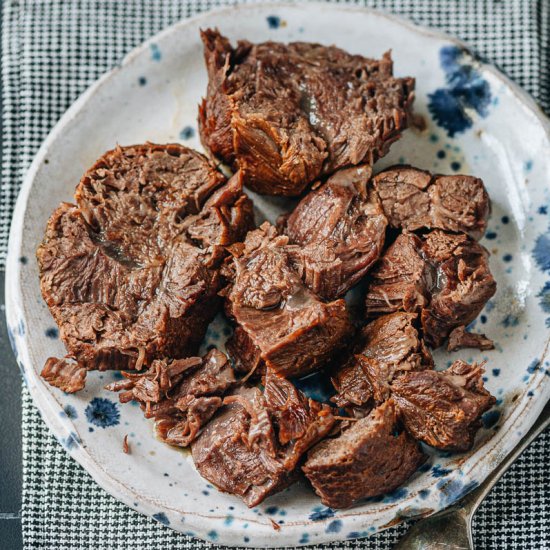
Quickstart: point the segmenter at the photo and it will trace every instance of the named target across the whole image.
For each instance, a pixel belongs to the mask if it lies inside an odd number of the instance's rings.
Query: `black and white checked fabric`
[[[3,140],[0,197],[0,269],[4,262],[11,214],[22,178],[41,142],[62,114],[83,90],[104,72],[115,65],[127,52],[153,34],[178,20],[229,2],[221,0],[5,0],[3,4],[2,57]],[[98,549],[198,549],[211,546],[177,534],[165,527],[128,509],[101,490],[81,468],[69,458],[48,431],[24,388],[23,425],[24,463],[23,524],[25,547],[53,550]],[[404,15],[421,24],[441,29],[466,41],[482,56],[492,61],[533,95],[547,113],[550,109],[550,2],[546,0],[367,0],[358,3]],[[517,463],[482,506],[475,522],[476,546],[481,549],[550,549],[550,507],[548,461],[550,454],[550,435],[548,431]],[[390,548],[404,531],[403,525],[366,540],[329,546],[336,549]]]

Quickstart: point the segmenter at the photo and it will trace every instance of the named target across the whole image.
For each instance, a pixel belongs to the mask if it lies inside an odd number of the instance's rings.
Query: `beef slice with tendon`
[[[352,423],[350,427],[337,437],[320,442],[309,453],[306,461],[302,468],[324,505],[334,508],[347,508],[368,497],[372,497],[393,491],[407,480],[426,459],[418,445],[405,431],[399,431],[398,419],[393,400],[388,400],[374,410],[367,416]]]
[[[218,292],[221,286],[219,268],[227,246],[241,239],[253,224],[252,203],[242,192],[241,176],[237,174],[229,182],[211,166],[203,155],[177,144],[163,145],[145,144],[118,148],[104,154],[81,179],[75,194],[77,205],[63,203],[50,217],[43,241],[37,251],[42,294],[58,326],[69,356],[86,369],[130,369],[148,365],[155,359],[166,356],[177,358],[193,354],[202,340],[207,326],[219,309]]]
[[[418,315],[402,312],[384,315],[365,326],[357,338],[353,354],[341,368],[336,368],[332,381],[338,393],[331,399],[340,407],[368,405],[371,400],[379,404],[386,400],[390,395],[390,385],[393,379],[401,373],[433,367],[433,359],[415,327]]]
[[[308,287],[325,300],[331,300],[342,296],[362,278],[380,255],[384,244],[387,221],[376,194],[368,187],[371,171],[369,166],[364,165],[338,171],[319,187],[306,195],[287,218],[281,222],[282,230],[289,238],[290,243],[300,246],[302,258],[302,277]]]
[[[206,96],[199,110],[199,126],[202,143],[211,154],[228,165],[243,171],[246,185],[257,192],[270,195],[298,196],[314,181],[341,168],[361,164],[372,165],[375,160],[385,155],[390,146],[407,126],[414,97],[414,78],[394,78],[390,52],[378,60],[350,54],[336,47],[299,42],[287,44],[268,42],[256,44],[240,40],[235,48],[215,29],[201,32],[209,81]]]
[[[487,250],[465,234],[451,234],[437,229],[421,236],[408,233],[400,234],[382,257],[377,265],[369,274],[369,286],[366,297],[366,315],[371,318],[382,314],[398,311],[419,312],[423,335],[427,343],[434,348],[441,346],[452,330],[459,326],[468,324],[473,321],[496,291],[496,282],[491,273],[488,260],[489,254]]]
[[[476,240],[482,237],[485,232],[491,208],[488,194],[481,179],[465,175],[434,175],[426,171],[406,165],[390,167],[374,176],[372,183],[391,226],[397,228],[412,231],[425,228],[432,229],[438,228],[449,231],[466,233]]]
[[[226,266],[225,275],[232,283],[222,292],[226,298],[226,312],[238,327],[233,338],[229,343],[228,349],[240,370],[248,372],[262,365],[283,376],[303,375],[320,367],[331,357],[334,352],[344,346],[352,333],[352,326],[344,300],[340,299],[329,303],[323,302],[305,286],[295,268],[295,262],[299,260],[299,247],[288,245],[288,238],[278,234],[275,228],[266,222],[259,229],[248,234],[244,244],[233,247],[233,256]]]
[[[210,422],[192,445],[192,454],[196,467],[201,475],[221,490],[241,497],[248,506],[255,506],[270,495],[283,489],[297,479],[298,473],[296,466],[302,455],[313,445],[328,433],[334,423],[330,408],[307,399],[287,381],[280,378],[268,371],[264,395],[257,387],[241,387],[224,399],[224,406]]]
[[[147,418],[154,418],[157,437],[167,443],[175,446],[186,447],[197,437],[201,430],[222,405],[223,395],[236,385],[236,379],[232,367],[225,354],[213,347],[203,358],[193,357],[182,359],[156,359],[149,368],[140,372],[122,372],[124,379],[108,385],[107,389],[120,392],[119,397],[121,402],[135,401],[139,403]]]
[[[415,438],[439,449],[461,451],[466,451],[473,446],[475,435],[481,424],[481,416],[495,404],[495,398],[484,388],[482,377],[483,367],[475,363],[471,364],[458,360],[446,370],[441,372],[430,370],[405,373],[394,380],[392,384],[392,395],[405,426],[409,433]]]

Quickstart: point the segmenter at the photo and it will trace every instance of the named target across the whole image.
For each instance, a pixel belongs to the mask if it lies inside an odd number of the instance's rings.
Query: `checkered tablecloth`
[[[222,0],[5,0],[3,4],[2,62],[3,135],[2,152],[2,182],[0,190],[0,269],[4,263],[11,214],[23,176],[41,142],[59,118],[80,93],[104,72],[115,65],[127,52],[150,36],[178,20],[226,3]],[[58,549],[199,549],[210,545],[178,534],[120,504],[97,486],[81,467],[71,460],[48,431],[24,388],[23,411],[24,480],[23,527],[25,548]],[[534,96],[544,110],[550,111],[550,2],[546,0],[367,0],[363,4],[404,15],[421,24],[441,29],[466,41],[481,55],[493,62]],[[510,470],[478,512],[475,523],[476,546],[481,549],[550,549],[550,501],[548,465],[550,457],[550,434],[548,430]],[[406,527],[400,526],[363,541],[349,541],[329,548],[390,548]]]

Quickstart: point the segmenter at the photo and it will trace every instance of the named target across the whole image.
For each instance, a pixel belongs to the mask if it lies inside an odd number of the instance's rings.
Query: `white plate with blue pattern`
[[[176,530],[217,543],[250,546],[304,545],[366,536],[402,520],[428,514],[444,508],[478,485],[527,432],[550,395],[550,369],[546,356],[550,327],[550,150],[549,123],[531,99],[493,67],[479,61],[458,41],[391,16],[365,9],[324,4],[270,4],[231,7],[186,20],[162,32],[129,54],[121,65],[103,77],[71,107],[45,141],[27,175],[16,208],[10,240],[7,279],[7,315],[14,348],[27,385],[48,426],[68,452],[114,497]],[[416,110],[426,118],[426,131],[409,130],[375,169],[403,161],[440,173],[471,173],[483,178],[492,198],[493,212],[483,244],[492,252],[491,265],[499,289],[473,326],[496,341],[496,350],[487,352],[434,353],[438,367],[445,367],[452,359],[487,360],[485,383],[498,400],[494,409],[486,414],[473,451],[463,454],[431,453],[429,462],[404,486],[388,495],[341,512],[324,507],[305,483],[299,483],[251,510],[233,496],[220,493],[196,473],[189,454],[166,446],[154,438],[151,424],[136,406],[122,405],[103,386],[119,376],[113,373],[90,373],[85,391],[69,396],[43,382],[38,375],[47,356],[65,354],[54,323],[40,295],[35,250],[42,237],[48,217],[60,201],[70,201],[79,177],[103,152],[118,144],[177,141],[200,149],[196,124],[197,105],[207,86],[198,29],[216,26],[232,39],[333,42],[351,52],[375,57],[392,48],[396,75],[411,75],[417,78]],[[222,344],[229,331],[219,319],[210,328],[206,343]],[[259,199],[256,204],[260,215],[272,219],[277,213],[271,201]],[[132,454],[122,454],[122,440],[127,433]],[[305,386],[313,393],[320,391],[315,379]]]

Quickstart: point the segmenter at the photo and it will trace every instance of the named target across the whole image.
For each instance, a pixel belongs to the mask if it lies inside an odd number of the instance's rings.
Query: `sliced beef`
[[[465,451],[472,447],[475,435],[481,425],[480,416],[495,403],[495,399],[483,386],[482,376],[483,370],[480,365],[467,363],[458,360],[445,371],[439,372],[432,370],[406,373],[394,380],[392,387],[392,394],[406,428],[413,437],[439,449]]]
[[[301,375],[320,367],[338,349],[344,346],[353,331],[344,300],[324,303],[304,285],[296,269],[295,261],[299,261],[299,247],[288,245],[288,238],[277,234],[275,228],[266,222],[261,228],[248,234],[244,244],[233,247],[233,257],[226,268],[226,277],[233,282],[222,292],[226,297],[226,310],[237,326],[233,340],[229,342],[228,350],[239,365],[239,370],[248,372],[262,364],[279,374],[286,376]]]
[[[209,420],[222,405],[223,395],[237,383],[231,366],[226,356],[216,349],[212,349],[203,358],[197,357],[169,360],[170,359],[155,360],[149,369],[141,372],[123,372],[124,380],[110,384],[107,389],[120,392],[119,397],[121,402],[135,401],[139,403],[148,418],[154,418],[157,435],[162,441],[177,446],[186,447],[194,440]]]
[[[80,366],[73,361],[69,360],[50,357],[46,362],[40,375],[51,385],[59,388],[66,393],[74,393],[82,389],[85,385],[86,373],[86,369]]]
[[[494,349],[494,342],[483,334],[468,332],[464,326],[459,326],[450,333],[447,345],[447,351],[456,351],[463,348],[475,348],[481,350],[490,350]]]
[[[398,311],[416,312],[420,313],[423,334],[428,344],[434,347],[439,347],[455,327],[468,324],[476,318],[486,303],[496,292],[496,283],[489,269],[488,254],[486,249],[464,234],[450,234],[438,229],[422,236],[406,233],[399,235],[370,274],[370,283],[366,298],[366,311],[367,317]]]
[[[83,177],[76,191],[77,206],[63,203],[50,218],[44,239],[37,252],[42,293],[60,329],[60,335],[71,357],[82,367],[88,369],[138,368],[160,357],[180,358],[195,352],[219,306],[218,292],[221,285],[219,266],[225,254],[225,247],[242,238],[253,222],[251,202],[243,193],[239,174],[228,181],[209,164],[205,157],[180,145],[160,145],[146,144],[116,149],[105,154]]]
[[[375,193],[367,187],[370,178],[371,170],[369,166],[361,166],[338,171],[322,185],[305,196],[282,224],[282,229],[292,243],[300,246],[302,258],[302,276],[307,286],[318,295],[325,299],[330,300],[342,296],[361,279],[380,255],[384,244],[387,221]]]
[[[263,194],[295,196],[301,194],[310,183],[341,168],[365,163],[370,165],[385,154],[407,125],[413,99],[414,80],[410,78],[399,79],[394,77],[391,57],[388,51],[379,61],[349,54],[339,48],[299,42],[288,44],[269,42],[256,44],[241,40],[234,49],[227,39],[214,30],[202,31],[206,64],[209,78],[207,93],[199,111],[199,127],[203,144],[213,155],[227,164],[244,172],[245,184]]]
[[[370,415],[355,422],[337,438],[324,440],[311,450],[302,469],[325,505],[334,508],[347,508],[365,498],[379,495],[394,490],[407,480],[424,461],[425,457],[414,440],[404,431],[399,432],[396,410],[393,402],[389,400],[372,411]]]
[[[233,394],[225,398],[223,408],[207,426],[192,446],[193,459],[200,474],[221,490],[239,496],[251,507],[260,503],[269,495],[281,490],[294,481],[297,476],[296,465],[304,453],[330,431],[334,423],[329,407],[307,399],[287,381],[268,371],[264,394],[256,387],[241,387]]]
[[[340,407],[364,406],[372,400],[379,404],[386,400],[390,395],[390,385],[394,378],[404,372],[420,370],[433,367],[433,360],[414,326],[417,318],[416,314],[397,312],[382,316],[364,327],[358,338],[353,356],[346,362],[342,368],[337,370],[332,380],[338,393],[331,399]]]
[[[479,239],[485,232],[490,211],[490,199],[481,179],[464,175],[433,175],[426,171],[404,165],[392,167],[376,175],[373,179],[373,185],[380,199],[384,211],[392,227],[413,231],[424,228],[434,229],[438,228],[449,231],[466,233],[475,239]]]

